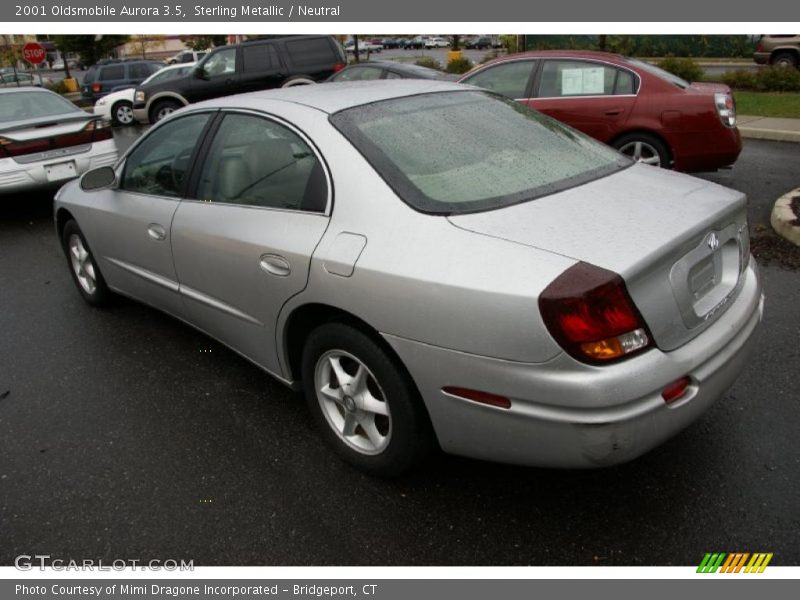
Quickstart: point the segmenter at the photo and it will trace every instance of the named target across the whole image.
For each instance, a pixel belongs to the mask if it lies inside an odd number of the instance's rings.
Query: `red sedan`
[[[585,51],[538,51],[507,56],[479,66],[463,76],[459,81],[498,92],[564,122],[642,162],[687,172],[708,171],[728,166],[736,161],[742,146],[736,123],[735,107],[730,88],[723,84],[690,83],[657,67],[635,59],[609,53]]]

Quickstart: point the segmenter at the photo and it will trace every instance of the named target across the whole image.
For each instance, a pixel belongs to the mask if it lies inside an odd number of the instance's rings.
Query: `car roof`
[[[248,106],[257,108],[259,100],[278,100],[307,106],[330,114],[353,107],[385,100],[428,93],[455,91],[463,91],[475,89],[464,85],[443,81],[423,79],[397,79],[395,80],[384,80],[337,82],[260,91],[224,97],[199,103],[195,106],[230,108]]]
[[[626,61],[625,57],[619,54],[607,52],[587,50],[538,50],[524,52],[502,56],[490,62],[499,62],[524,58],[537,58],[556,57],[579,58],[588,58],[607,61],[616,64],[625,65]]]
[[[345,70],[360,67],[371,67],[391,70],[399,73],[403,73],[417,75],[424,78],[433,79],[440,77],[447,78],[447,74],[441,71],[419,65],[387,60],[378,60],[363,62],[348,65]]]

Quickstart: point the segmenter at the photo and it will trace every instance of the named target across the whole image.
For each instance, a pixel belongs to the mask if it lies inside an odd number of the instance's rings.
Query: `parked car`
[[[415,37],[403,40],[400,46],[404,49],[424,49],[427,38],[423,36],[415,36]]]
[[[492,41],[490,37],[486,36],[478,36],[471,38],[467,41],[466,46],[467,49],[488,49],[492,48]]]
[[[447,82],[404,80],[371,83],[337,83],[227,97],[187,107],[151,128],[114,167],[101,168],[62,188],[55,201],[56,226],[78,291],[89,304],[103,305],[115,291],[164,310],[226,344],[288,385],[301,388],[324,437],[341,456],[366,472],[392,476],[412,466],[437,444],[447,452],[489,460],[556,467],[595,467],[630,460],[661,443],[698,418],[728,388],[744,368],[763,309],[760,278],[750,253],[744,194],[682,174],[643,166],[569,127],[496,94]]]
[[[443,48],[447,48],[451,45],[447,40],[441,37],[431,37],[426,40],[424,46],[426,49]]]
[[[180,52],[165,60],[165,64],[194,63],[202,59],[206,55],[207,51],[196,51],[186,50]]]
[[[735,104],[729,87],[721,84],[687,82],[672,74],[639,60],[602,52],[576,51],[538,51],[506,56],[481,65],[463,76],[460,81],[498,92],[566,123],[640,161],[648,164],[687,172],[710,171],[732,165],[741,153],[742,144],[736,121]]]
[[[369,40],[359,40],[358,47],[359,53],[374,52],[381,52],[384,47],[380,44]],[[355,40],[349,40],[345,45],[345,51],[348,53],[355,53]]]
[[[754,61],[759,64],[766,64],[784,67],[796,67],[800,66],[800,34],[791,34],[789,35],[762,35],[757,44],[754,54]]]
[[[90,67],[84,75],[81,91],[82,97],[95,101],[109,93],[130,87],[135,87],[151,75],[165,66],[162,62],[147,60],[132,60],[130,61],[106,61],[102,64],[99,63]]]
[[[52,70],[57,71],[63,71],[65,68],[65,64],[63,59],[53,61],[51,68]],[[84,67],[78,60],[74,59],[68,59],[67,62],[69,69],[83,69]]]
[[[380,43],[384,49],[393,49],[400,48],[400,40],[393,38],[383,38]]]
[[[42,77],[24,72],[17,71],[16,73],[10,72],[0,74],[0,87],[5,88],[9,88],[25,86],[33,86],[38,87],[52,85],[52,80],[46,77]]]
[[[134,96],[134,116],[137,121],[154,123],[189,103],[249,91],[311,84],[324,81],[334,73],[345,67],[347,60],[341,46],[331,35],[306,35],[302,36],[277,36],[246,41],[242,43],[215,48],[199,62],[190,74],[165,81],[153,82],[138,87]]]
[[[94,106],[93,113],[119,126],[128,126],[136,123],[133,111],[133,105],[136,88],[130,87],[107,95],[98,100]],[[186,76],[193,71],[195,63],[179,63],[164,67],[145,80],[141,85],[146,85],[152,82],[162,82],[172,78]]]
[[[88,114],[61,96],[45,89],[34,87],[0,89],[0,193],[4,194],[56,186],[91,169],[115,163],[117,159],[117,150],[109,127],[96,117]]]
[[[363,80],[396,79],[423,79],[453,81],[458,77],[451,74],[418,65],[391,61],[369,61],[350,65],[330,77],[328,82],[337,82]]]

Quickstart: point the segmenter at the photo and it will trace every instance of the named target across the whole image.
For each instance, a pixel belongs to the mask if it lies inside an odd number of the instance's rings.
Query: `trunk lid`
[[[749,260],[749,244],[746,216],[746,199],[743,194],[705,181],[670,171],[637,164],[602,179],[555,194],[513,206],[487,212],[447,217],[450,223],[459,228],[534,247],[611,270],[623,277],[633,300],[645,319],[659,347],[668,352],[692,339],[717,319],[740,289],[743,272]]]

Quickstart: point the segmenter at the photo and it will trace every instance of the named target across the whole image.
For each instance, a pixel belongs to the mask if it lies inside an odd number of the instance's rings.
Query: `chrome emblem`
[[[716,233],[711,233],[707,240],[707,244],[712,252],[717,250],[720,244],[718,236]]]

